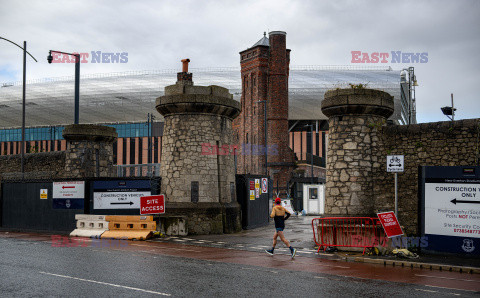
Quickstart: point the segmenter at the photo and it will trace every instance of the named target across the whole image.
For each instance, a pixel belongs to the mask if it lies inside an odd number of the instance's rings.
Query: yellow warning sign
[[[255,190],[250,190],[250,200],[255,200]]]
[[[41,189],[40,192],[40,199],[47,199],[48,197],[48,189]]]

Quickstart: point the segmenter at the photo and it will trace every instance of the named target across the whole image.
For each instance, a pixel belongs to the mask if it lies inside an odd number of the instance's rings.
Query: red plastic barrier
[[[322,247],[324,250],[328,247],[353,247],[364,248],[363,253],[364,255],[366,248],[372,248],[376,246],[386,244],[386,239],[384,235],[383,230],[377,218],[361,217],[329,217],[325,218],[316,218],[312,220],[312,227],[314,235],[314,241],[319,247],[317,253]]]

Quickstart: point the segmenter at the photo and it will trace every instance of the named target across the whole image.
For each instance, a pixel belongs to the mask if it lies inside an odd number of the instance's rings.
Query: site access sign
[[[141,215],[146,214],[164,214],[165,212],[165,199],[164,195],[155,195],[151,196],[146,196],[140,197],[140,213]]]
[[[399,223],[393,211],[389,212],[379,213],[377,215],[381,223],[388,238],[390,238],[403,235],[403,232]]]

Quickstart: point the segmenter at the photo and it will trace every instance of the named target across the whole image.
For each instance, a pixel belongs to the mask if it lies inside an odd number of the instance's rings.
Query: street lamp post
[[[52,52],[57,53],[63,54],[70,55],[75,57],[75,92],[74,113],[74,124],[79,124],[79,104],[80,72],[80,54],[62,52],[60,51],[49,50],[49,55],[47,58],[48,63],[51,64],[53,60],[52,53]]]
[[[267,142],[268,132],[267,113],[267,101],[265,100],[260,100],[262,101],[257,101],[257,103],[263,103],[264,105],[264,122],[265,127],[264,131],[265,143],[265,174],[268,178],[268,147]]]
[[[23,48],[14,42],[2,37],[0,37],[0,39],[2,39],[11,43],[23,50],[23,78],[22,101],[22,130],[21,153],[21,166],[22,180],[24,177],[24,159],[25,137],[25,116],[26,108],[25,110],[26,102],[26,55],[27,53],[33,58],[35,62],[39,62],[27,51],[27,43],[25,40]]]
[[[451,92],[451,103],[452,103],[451,107],[447,106],[446,107],[442,107],[441,109],[444,115],[448,117],[451,121],[454,121],[454,119],[456,108],[454,108],[453,92],[452,94]],[[450,116],[452,117],[449,117]]]

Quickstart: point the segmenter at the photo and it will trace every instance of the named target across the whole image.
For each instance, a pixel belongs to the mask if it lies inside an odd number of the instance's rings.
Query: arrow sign
[[[450,201],[456,205],[458,203],[465,203],[480,204],[480,201],[474,201],[460,200],[454,199]]]
[[[389,164],[389,167],[401,167],[401,164]]]
[[[134,203],[130,201],[131,202],[113,202],[109,203],[112,205],[116,204],[121,205],[130,204],[128,205],[133,205]]]

